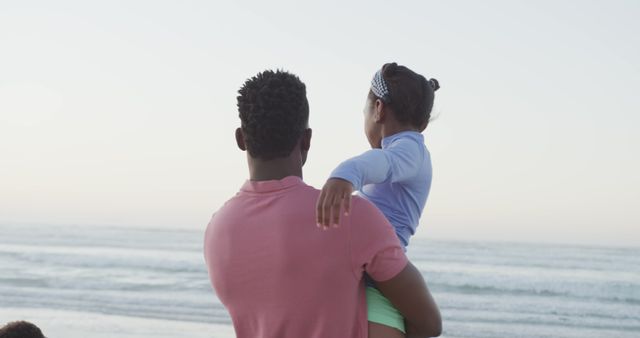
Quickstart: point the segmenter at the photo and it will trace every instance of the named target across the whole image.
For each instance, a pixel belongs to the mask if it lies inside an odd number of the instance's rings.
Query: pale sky
[[[235,193],[247,176],[245,154],[236,148],[232,132],[237,127],[236,92],[245,79],[262,70],[280,68],[296,73],[307,85],[313,136],[310,158],[304,170],[307,183],[320,187],[333,167],[346,158],[367,150],[362,111],[371,76],[385,62],[395,61],[440,82],[434,110],[436,118],[424,133],[434,166],[433,187],[416,236],[431,238],[560,242],[609,245],[640,245],[640,132],[640,1],[369,1],[355,2],[189,1],[5,1],[0,3],[0,223],[111,225],[202,229],[213,212]]]

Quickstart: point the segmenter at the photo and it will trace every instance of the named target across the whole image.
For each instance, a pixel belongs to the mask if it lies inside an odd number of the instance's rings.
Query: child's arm
[[[341,208],[345,209],[345,214],[349,214],[351,194],[355,190],[360,190],[365,185],[382,183],[388,180],[392,182],[400,182],[413,177],[417,174],[423,159],[422,145],[412,140],[403,139],[394,143],[391,147],[384,149],[373,149],[343,162],[332,172],[329,180],[325,183],[317,203],[317,225],[325,228],[331,225],[335,226],[339,224]]]

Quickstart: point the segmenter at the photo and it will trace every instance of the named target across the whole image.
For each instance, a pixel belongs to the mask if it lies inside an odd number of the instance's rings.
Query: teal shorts
[[[366,287],[366,295],[368,314],[368,321],[373,322],[394,328],[405,334],[404,318],[396,308],[391,304],[389,300],[380,293],[380,291],[372,287]]]

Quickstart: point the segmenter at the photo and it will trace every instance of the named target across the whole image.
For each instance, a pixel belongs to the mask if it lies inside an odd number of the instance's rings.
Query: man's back
[[[345,217],[340,228],[329,231],[318,230],[315,223],[315,205],[319,191],[303,183],[299,177],[290,176],[278,181],[248,181],[237,195],[226,203],[212,218],[205,235],[205,255],[211,280],[218,296],[231,314],[237,337],[366,337],[367,319],[362,275],[365,271],[376,280],[384,281],[396,276],[408,263],[391,227],[381,213],[371,203],[355,197],[350,217]]]

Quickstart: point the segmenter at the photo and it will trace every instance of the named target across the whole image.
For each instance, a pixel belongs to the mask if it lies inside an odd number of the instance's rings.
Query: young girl
[[[406,67],[389,62],[374,74],[365,108],[365,133],[372,149],[358,156],[341,163],[333,172],[323,188],[317,204],[317,218],[318,226],[326,229],[330,226],[338,227],[342,208],[348,215],[351,195],[354,190],[377,206],[392,224],[398,237],[406,250],[410,237],[414,234],[427,199],[431,184],[432,174],[430,155],[424,143],[423,132],[428,124],[434,100],[434,93],[439,87],[438,81],[434,79],[429,80]],[[403,337],[406,331],[403,317],[383,295],[376,289],[372,281],[367,281],[367,295],[369,330],[369,337]]]

